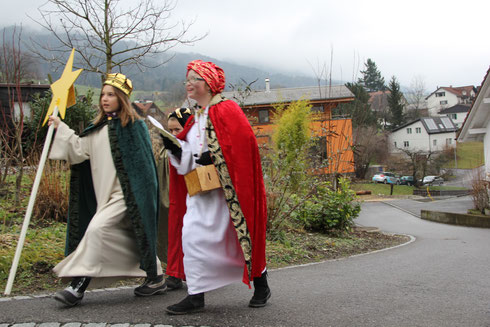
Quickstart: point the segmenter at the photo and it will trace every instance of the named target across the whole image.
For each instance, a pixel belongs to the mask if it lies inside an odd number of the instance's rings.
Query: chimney
[[[269,93],[270,91],[270,82],[269,78],[266,78],[265,81],[265,92]]]

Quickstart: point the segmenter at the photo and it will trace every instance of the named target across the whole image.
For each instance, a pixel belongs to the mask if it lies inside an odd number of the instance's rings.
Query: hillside
[[[197,53],[167,52],[157,57],[147,59],[149,63],[169,61],[165,64],[156,68],[148,69],[141,71],[136,68],[131,69],[125,68],[122,72],[132,79],[135,89],[143,91],[161,91],[174,92],[185,78],[186,68],[187,63],[195,59],[200,59],[206,61],[212,61],[224,69],[227,82],[227,90],[230,90],[230,85],[235,85],[257,81],[251,86],[255,89],[265,89],[265,79],[269,77],[272,88],[309,86],[318,85],[316,78],[307,75],[313,72],[307,72],[302,76],[279,72],[274,72],[220,60]],[[27,51],[34,46],[31,39],[43,44],[50,44],[51,48],[56,48],[57,42],[52,35],[24,27],[21,35],[23,51]],[[55,81],[61,75],[61,69],[56,70],[49,62],[45,62],[35,55],[39,79],[46,81],[49,73]],[[100,86],[100,75],[84,71],[77,81],[79,84],[96,87]],[[7,35],[12,34],[13,28],[5,28],[3,32]],[[335,80],[332,84],[339,84]],[[41,50],[46,55],[47,51]],[[77,59],[75,55],[75,66]]]

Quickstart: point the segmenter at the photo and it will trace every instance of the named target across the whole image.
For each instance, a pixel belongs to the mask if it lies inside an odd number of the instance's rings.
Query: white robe
[[[242,250],[239,244],[222,189],[217,189],[205,193],[197,194],[191,197],[187,195],[186,201],[187,211],[183,218],[182,241],[182,247],[184,255],[183,261],[189,295],[196,294],[219,288],[235,282],[242,281],[244,269],[244,258]],[[182,148],[182,154],[180,162],[175,156],[170,155],[170,159],[178,174],[183,175],[187,174],[198,166],[195,162],[197,156],[208,150],[205,134],[208,108],[206,108],[205,113],[195,117],[196,121],[187,134],[185,142],[181,140]]]
[[[139,268],[140,259],[134,233],[132,229],[130,220],[126,213],[127,209],[122,189],[117,177],[110,146],[107,125],[82,138],[78,136],[64,123],[59,124],[50,153],[50,159],[65,160],[72,164],[77,164],[90,159],[92,177],[97,203],[96,213],[91,220],[83,237],[76,249],[68,256],[54,267],[53,271],[60,277],[76,277],[83,276],[109,278],[103,282],[111,282],[122,277],[146,277],[146,272]],[[158,274],[163,274],[161,264],[157,257]],[[102,280],[94,281],[90,285],[98,284]]]

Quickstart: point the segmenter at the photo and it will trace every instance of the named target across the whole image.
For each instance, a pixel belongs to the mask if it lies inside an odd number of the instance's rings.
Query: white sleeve
[[[191,148],[189,143],[185,141],[179,140],[181,146],[182,152],[180,160],[172,154],[170,150],[168,150],[170,160],[171,164],[175,167],[179,175],[186,175],[191,171],[196,168],[197,164],[195,162]]]
[[[81,138],[71,129],[64,123],[60,122],[55,134],[55,137],[50,151],[49,158],[55,160],[65,160],[71,164],[77,164],[89,159],[90,146],[88,137]]]

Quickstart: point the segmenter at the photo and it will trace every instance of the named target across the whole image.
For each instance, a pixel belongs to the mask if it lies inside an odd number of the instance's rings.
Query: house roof
[[[490,67],[489,67],[473,102],[469,112],[464,121],[457,139],[463,142],[466,141],[481,141],[484,137],[490,114]]]
[[[23,102],[27,102],[32,100],[33,94],[38,93],[44,93],[50,89],[50,85],[48,84],[21,83],[19,84],[11,83],[0,83],[0,107],[5,108],[9,108],[9,104],[12,99],[8,95],[13,93],[14,101],[19,101],[19,96]],[[17,92],[16,89],[18,86],[21,88],[21,92]]]
[[[142,113],[146,114],[149,109],[153,107],[159,110],[158,106],[153,102],[138,102],[134,101],[136,102],[132,102],[132,105],[136,108],[134,109],[139,109]]]
[[[312,101],[317,101],[335,99],[346,99],[354,97],[353,93],[344,85],[334,85],[332,86],[284,88],[272,89],[269,91],[252,91],[242,104],[246,106],[262,105],[285,102],[286,103],[299,100],[303,98]],[[239,98],[239,94],[235,90],[230,92],[222,92],[223,96],[229,99],[234,99]]]
[[[459,97],[469,97],[472,91],[476,90],[474,89],[476,88],[472,85],[468,85],[470,86],[455,87],[449,86],[451,87],[439,87],[433,92],[424,99],[428,100],[427,99],[438,91],[442,89],[449,92],[454,94]],[[463,92],[467,92],[464,96]]]
[[[12,88],[17,86],[17,85],[21,87],[22,88],[32,88],[47,89],[51,88],[49,84],[44,84],[26,83],[18,83],[20,84],[12,83],[0,83],[0,88],[5,88],[9,87]]]
[[[428,134],[435,134],[442,133],[455,132],[459,129],[449,117],[445,116],[446,117],[423,117],[410,122],[396,128],[391,132],[395,132],[413,124],[419,121],[421,122],[424,128]]]
[[[369,92],[370,97],[368,101],[368,102],[373,110],[378,111],[388,107],[388,96],[391,92],[388,90],[383,91]]]
[[[438,112],[441,114],[460,113],[465,113],[469,111],[470,107],[470,105],[458,104],[457,105],[447,108],[444,109]]]

